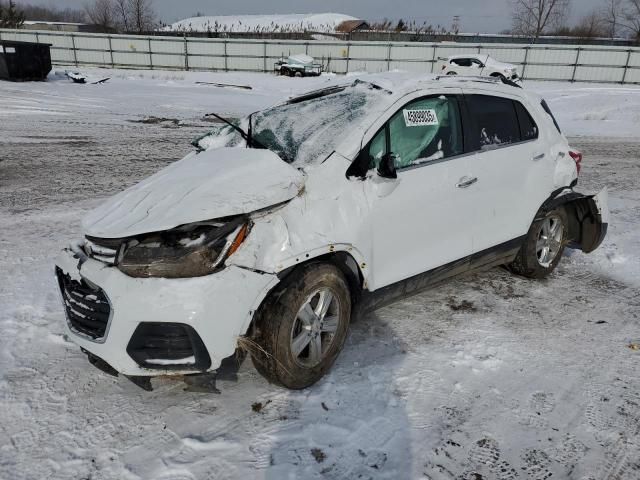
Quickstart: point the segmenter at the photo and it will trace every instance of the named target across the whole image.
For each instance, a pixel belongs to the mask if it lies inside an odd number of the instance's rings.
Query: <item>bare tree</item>
[[[513,32],[517,34],[528,35],[539,37],[547,28],[558,28],[562,26],[566,20],[570,9],[571,0],[511,0],[512,10]]]
[[[593,10],[592,12],[582,17],[576,27],[571,30],[570,35],[585,38],[592,38],[605,37],[608,33],[607,25],[599,11]]]
[[[116,12],[114,3],[110,0],[94,0],[92,4],[85,4],[85,11],[90,20],[93,24],[101,27],[106,32],[114,29],[116,22]]]
[[[117,22],[121,30],[126,31],[130,31],[129,8],[129,0],[114,0],[114,6]]]
[[[627,8],[625,9],[621,23],[622,28],[632,35],[636,40],[640,41],[640,0],[627,0]]]
[[[620,30],[620,23],[623,18],[625,12],[624,9],[624,0],[606,0],[601,13],[603,21],[607,26],[608,35],[611,39],[617,36]]]
[[[129,0],[129,13],[131,22],[130,27],[133,30],[140,33],[149,31],[155,28],[157,22],[152,0]]]

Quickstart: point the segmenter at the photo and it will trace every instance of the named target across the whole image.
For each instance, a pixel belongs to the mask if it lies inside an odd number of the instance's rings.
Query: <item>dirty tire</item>
[[[256,314],[253,340],[260,346],[251,350],[252,360],[257,370],[269,381],[291,389],[301,389],[313,385],[330,369],[342,349],[347,334],[351,312],[351,299],[347,281],[341,271],[333,265],[325,263],[313,263],[298,268],[270,293]],[[326,348],[317,364],[308,364],[293,352],[293,342],[298,328],[303,327],[300,310],[311,300],[310,307],[314,301],[321,302],[315,293],[320,291],[329,292],[334,296],[330,308],[331,318],[338,317],[333,335],[326,333],[319,334],[323,340],[321,350]],[[312,358],[309,344],[301,355],[305,352]]]
[[[531,278],[543,278],[551,274],[561,260],[563,252],[567,242],[568,224],[566,211],[561,207],[546,212],[543,216],[539,213],[530,228],[523,244],[514,261],[509,265],[509,269],[516,274]],[[541,263],[539,260],[539,254],[538,245],[544,225],[549,219],[561,222],[562,233],[558,250],[550,261]]]

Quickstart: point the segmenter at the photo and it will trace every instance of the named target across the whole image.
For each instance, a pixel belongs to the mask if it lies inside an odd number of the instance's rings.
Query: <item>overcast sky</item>
[[[197,12],[213,15],[288,13],[342,13],[369,20],[379,20],[384,18],[414,20],[420,23],[426,20],[429,24],[451,26],[453,15],[461,15],[461,31],[495,33],[510,27],[509,8],[509,0],[235,0],[231,1],[209,0],[152,0],[160,17],[166,24],[192,16]],[[18,3],[25,3],[54,6],[59,8],[66,7],[81,8],[88,0],[18,0]],[[572,19],[574,20],[587,13],[593,8],[603,4],[605,0],[573,0]]]

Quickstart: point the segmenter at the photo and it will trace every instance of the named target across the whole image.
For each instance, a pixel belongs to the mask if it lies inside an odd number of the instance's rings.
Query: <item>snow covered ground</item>
[[[0,83],[0,479],[153,479],[170,480],[256,478],[521,479],[640,479],[640,204],[640,88],[562,83],[528,83],[526,87],[543,92],[575,146],[586,153],[580,189],[595,190],[605,183],[610,188],[612,221],[606,243],[592,255],[568,253],[555,274],[546,281],[528,281],[498,269],[447,283],[376,312],[353,325],[345,349],[331,373],[316,386],[296,393],[268,385],[246,361],[236,380],[219,381],[220,395],[185,392],[182,382],[161,379],[150,394],[122,378],[114,379],[91,367],[78,349],[62,337],[64,319],[53,278],[52,259],[60,248],[79,235],[79,219],[105,196],[121,190],[191,150],[188,140],[211,127],[209,112],[238,116],[266,106],[299,91],[335,82],[337,77],[294,79],[258,74],[204,74],[92,70],[92,78],[113,77],[105,85],[76,85],[54,74],[48,83]],[[252,85],[253,90],[196,85],[195,81]]]

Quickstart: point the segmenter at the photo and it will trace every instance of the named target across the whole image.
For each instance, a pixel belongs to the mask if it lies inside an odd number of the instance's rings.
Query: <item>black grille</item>
[[[107,297],[101,289],[95,289],[88,285],[84,280],[80,281],[72,279],[69,275],[64,273],[59,267],[56,267],[56,274],[61,291],[68,320],[73,329],[94,339],[102,339],[105,335],[110,313],[110,306]]]
[[[211,361],[205,346],[196,331],[189,325],[177,323],[144,322],[138,325],[127,347],[127,352],[136,363],[143,367],[153,369],[190,369],[204,371],[210,367]]]

